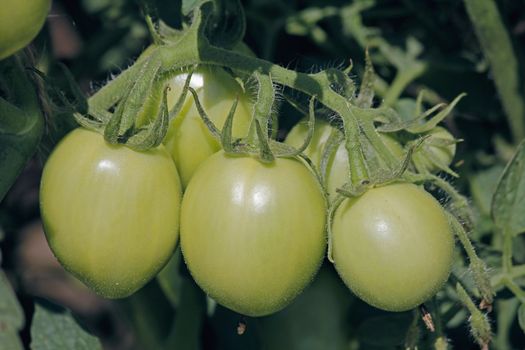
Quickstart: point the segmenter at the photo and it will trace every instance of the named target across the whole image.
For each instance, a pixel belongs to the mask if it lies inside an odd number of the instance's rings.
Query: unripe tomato
[[[29,44],[36,36],[42,28],[51,5],[51,0],[2,0],[0,14],[0,60],[8,57]]]
[[[428,155],[435,157],[438,162],[448,167],[452,162],[456,151],[456,144],[454,143],[444,146],[433,145],[428,143],[421,146],[424,148],[416,150],[413,155],[413,161],[419,171],[425,170],[431,173],[439,172],[441,169],[432,162],[428,157]],[[440,139],[448,141],[454,141],[455,139],[452,134],[442,127],[438,126],[421,136],[429,135],[433,139]]]
[[[181,196],[180,184],[176,168],[163,146],[144,152],[138,152],[123,146],[110,145],[97,133],[79,128],[67,135],[54,151],[46,163],[41,181],[40,200],[41,212],[47,239],[52,251],[65,268],[97,293],[107,298],[118,298],[130,295],[151,279],[164,265],[172,254],[178,239],[179,211]]]
[[[348,155],[344,143],[341,143],[334,154],[333,153],[328,162],[325,183],[326,187],[331,198],[335,197],[336,189],[341,187],[348,181],[349,177]],[[312,161],[315,165],[319,167],[321,162],[323,152],[333,128],[329,123],[321,119],[316,119],[312,140],[304,152]],[[291,129],[285,140],[286,143],[294,147],[299,147],[303,144],[308,132],[308,127],[307,120],[303,119]],[[404,152],[403,147],[392,137],[385,134],[380,134],[381,139],[399,161],[403,160]],[[377,167],[386,165],[382,162],[378,162]]]
[[[267,315],[282,309],[294,299],[313,278],[323,259],[326,246],[325,227],[326,204],[318,181],[300,160],[279,158],[271,164],[264,164],[250,156],[230,156],[221,151],[208,158],[196,172],[185,192],[181,209],[181,247],[187,266],[198,285],[218,303],[244,315],[255,316]]]
[[[450,273],[453,257],[454,238],[443,210],[436,199],[415,184],[399,183],[371,189],[359,197],[346,199],[336,211],[332,223],[332,250],[336,268],[342,279],[356,295],[371,305],[389,311],[404,311],[416,307],[434,295],[447,279]]]
[[[211,155],[221,149],[219,142],[213,137],[197,111],[193,97],[188,93],[182,110],[171,123],[164,143],[172,156],[179,171],[183,188],[185,188],[198,166]],[[202,67],[193,73],[190,84],[198,93],[199,99],[209,117],[220,130],[237,96],[239,96],[239,101],[233,121],[233,136],[241,138],[247,135],[251,120],[251,104],[239,83],[224,70],[215,67]],[[168,108],[172,108],[178,100],[188,74],[180,74],[171,80],[168,96]]]

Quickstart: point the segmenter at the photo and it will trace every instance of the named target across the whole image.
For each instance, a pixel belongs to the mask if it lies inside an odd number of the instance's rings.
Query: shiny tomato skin
[[[48,242],[54,254],[67,270],[100,295],[109,298],[119,298],[127,296],[139,289],[161,269],[171,256],[178,240],[178,231],[181,195],[180,184],[176,168],[163,146],[144,152],[137,152],[121,145],[110,145],[97,133],[80,128],[67,135],[58,145],[46,163],[41,183],[40,196],[41,213]]]
[[[239,313],[250,316],[261,316],[273,313],[285,307],[295,298],[313,278],[323,259],[326,247],[325,223],[326,205],[320,186],[315,178],[302,162],[294,159],[278,158],[271,164],[264,164],[250,156],[230,156],[221,151],[210,157],[196,172],[185,193],[181,209],[181,247],[187,266],[198,285],[211,297],[221,304]]]
[[[164,144],[172,156],[179,172],[183,188],[187,186],[193,174],[200,164],[211,155],[221,149],[220,143],[213,137],[198,112],[192,95],[189,92],[181,111],[171,123]],[[192,76],[190,86],[195,89],[199,96],[199,100],[207,114],[220,131],[235,100],[239,95],[239,100],[233,122],[233,136],[239,138],[247,135],[251,120],[251,103],[247,95],[237,81],[224,70],[217,68],[204,66],[195,71]],[[168,108],[172,108],[178,100],[187,77],[185,72],[174,77],[171,81],[168,96]]]
[[[2,0],[0,14],[0,60],[1,60],[15,53],[29,44],[34,39],[41,29],[44,23],[51,6],[51,0]]]
[[[443,210],[435,198],[416,185],[404,183],[398,183],[370,189],[359,197],[345,200],[335,212],[332,225],[332,244],[335,266],[342,279],[357,296],[373,306],[389,311],[404,311],[416,307],[434,295],[447,279],[451,269],[453,254],[454,238]]]

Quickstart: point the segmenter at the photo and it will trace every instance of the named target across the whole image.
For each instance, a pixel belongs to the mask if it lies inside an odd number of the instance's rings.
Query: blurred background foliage
[[[469,197],[478,219],[471,235],[479,253],[496,271],[501,261],[499,236],[495,234],[490,214],[491,198],[498,180],[519,139],[496,87],[494,70],[468,15],[463,0],[352,0],[247,0],[243,3],[247,20],[246,43],[257,56],[300,71],[313,72],[329,67],[343,67],[352,62],[354,77],[359,77],[364,68],[364,52],[367,47],[380,79],[375,88],[379,97],[395,104],[407,97],[413,98],[424,88],[428,104],[449,101],[462,92],[468,93],[445,123],[456,137],[464,140],[459,146],[454,168],[461,176],[451,182]],[[83,327],[100,338],[106,349],[395,349],[409,347],[409,340],[415,337],[422,340],[424,349],[436,340],[425,328],[418,315],[410,312],[393,314],[374,309],[355,298],[342,283],[329,264],[325,264],[314,282],[292,305],[274,315],[257,319],[247,319],[213,303],[194,283],[177,253],[157,279],[133,296],[121,301],[111,302],[97,297],[64,272],[47,247],[39,219],[38,204],[39,178],[43,162],[55,143],[75,125],[69,110],[48,118],[47,134],[38,154],[30,163],[0,206],[2,265],[24,311],[10,311],[19,318],[22,342],[27,346],[30,340],[30,321],[35,310],[33,302],[35,297],[45,298],[70,309]],[[149,44],[150,39],[138,2],[126,0],[55,0],[45,28],[34,43],[39,69],[47,73],[60,87],[67,84],[56,62],[65,63],[87,96],[132,63]],[[491,314],[495,349],[524,349],[525,338],[517,317],[519,301],[513,294],[501,288]],[[467,313],[463,311],[453,289],[454,279],[465,273],[466,267],[459,264],[453,268],[452,283],[437,295],[446,335],[455,349],[477,349],[467,326]],[[516,92],[524,103],[525,0],[497,0],[503,26],[510,40],[513,57],[507,57],[509,68],[513,61],[519,62],[514,75],[519,83]],[[159,18],[176,28],[182,25],[179,14],[183,5],[181,0],[157,0]],[[302,115],[286,104],[281,104],[279,136],[281,140]],[[514,239],[514,260],[516,264],[525,264],[525,240],[522,235]],[[398,84],[397,95],[385,90],[389,84]],[[0,339],[0,349],[9,349],[9,345]],[[7,302],[0,300],[0,311]],[[523,278],[517,281],[523,288]]]

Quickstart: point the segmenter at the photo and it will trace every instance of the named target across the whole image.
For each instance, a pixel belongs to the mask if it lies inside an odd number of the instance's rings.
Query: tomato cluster
[[[60,262],[77,277],[101,295],[114,298],[131,294],[153,277],[170,257],[178,240],[179,218],[182,253],[191,275],[203,290],[220,304],[245,315],[262,316],[278,311],[290,303],[314,277],[325,256],[329,238],[336,270],[354,293],[372,305],[389,311],[402,311],[416,307],[435,294],[447,278],[451,267],[454,241],[445,214],[439,203],[422,188],[410,183],[395,183],[373,187],[356,197],[344,198],[328,221],[328,204],[340,195],[335,191],[347,182],[349,170],[347,149],[341,144],[330,157],[322,184],[312,168],[299,157],[278,157],[271,163],[262,162],[253,154],[230,154],[223,151],[202,120],[193,98],[187,97],[179,114],[172,122],[163,145],[146,152],[134,151],[124,146],[110,145],[97,133],[83,129],[76,129],[60,143],[46,164],[41,186],[41,209],[49,244]],[[190,86],[195,89],[204,108],[212,121],[221,128],[234,100],[239,97],[233,130],[234,137],[247,136],[251,120],[251,103],[243,88],[228,72],[215,68],[200,68],[191,78]],[[327,122],[317,121],[312,141],[304,153],[319,167],[327,140],[333,129]],[[394,136],[382,135],[381,139],[401,164],[406,153],[402,145]],[[188,76],[183,73],[172,79],[168,105],[173,107]],[[300,145],[308,131],[301,123],[290,132],[286,142],[294,147]],[[323,187],[328,189],[329,199],[325,198]],[[377,167],[385,166],[379,157]]]

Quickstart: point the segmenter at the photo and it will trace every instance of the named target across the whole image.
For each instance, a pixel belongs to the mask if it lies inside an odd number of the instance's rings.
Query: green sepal
[[[252,120],[248,135],[248,143],[256,145],[258,137],[256,130],[256,121],[258,121],[260,126],[263,127],[263,131],[267,136],[268,132],[268,126],[275,99],[275,91],[271,77],[268,75],[264,75],[256,71],[253,76],[257,82],[258,86],[257,98],[253,106]]]
[[[107,142],[112,143],[123,143],[133,135],[129,135],[133,130],[136,121],[140,115],[150,112],[147,108],[148,106],[148,99],[152,98],[155,81],[159,70],[161,66],[161,62],[153,56],[150,56],[140,63],[140,68],[130,89],[122,100],[118,104],[116,109],[112,117],[107,124],[104,131],[104,136]]]
[[[434,127],[448,116],[452,110],[466,94],[465,93],[461,93],[449,104],[444,109],[434,116],[429,120],[422,124],[408,127],[406,130],[411,133],[420,133],[427,132],[433,129]]]
[[[303,153],[310,144],[314,133],[315,123],[315,102],[316,96],[314,95],[315,96],[311,96],[309,104],[309,111],[308,128],[308,132],[306,137],[303,143],[297,150],[298,153]]]
[[[235,148],[233,144],[233,135],[232,137],[233,129],[233,120],[236,109],[239,101],[239,97],[237,96],[232,105],[230,109],[222,129],[221,134],[221,143],[223,148],[226,153],[235,153]]]
[[[269,163],[274,162],[275,158],[270,148],[269,144],[268,135],[263,129],[258,119],[255,119],[255,125],[258,138],[259,154],[261,161],[266,162],[264,163]]]
[[[150,6],[143,6],[143,12],[145,13],[144,16],[148,30],[154,45],[159,45],[163,44],[163,40],[159,33],[158,29],[157,29],[155,24],[153,21],[152,17],[148,11],[151,11]],[[146,1],[142,0],[142,3]]]
[[[381,132],[394,132],[408,129],[414,126],[421,125],[421,121],[423,120],[445,105],[443,102],[432,107],[428,110],[422,113],[417,114],[414,118],[408,120],[404,120],[399,116],[395,110],[390,109],[390,113],[386,114],[385,112],[384,116],[388,116],[388,122],[379,126],[377,130]]]
[[[163,97],[159,114],[155,120],[149,125],[141,129],[135,133],[126,141],[126,145],[138,151],[144,151],[159,146],[166,135],[168,129],[169,119],[169,115],[167,101],[167,86],[163,92]]]
[[[363,108],[371,108],[372,106],[374,95],[375,94],[374,89],[375,75],[373,67],[372,62],[367,49],[365,52],[365,70],[363,78],[360,87],[359,94],[355,102],[356,106]]]
[[[381,132],[394,132],[404,130],[413,134],[418,134],[430,131],[449,115],[452,110],[466,94],[464,93],[459,95],[448,105],[441,103],[434,106],[424,112],[421,112],[422,106],[422,92],[418,96],[416,103],[415,116],[409,120],[405,120],[398,115],[394,110],[388,108],[383,110],[382,116],[387,118],[376,120],[384,123],[376,128]],[[428,120],[423,122],[427,118],[443,107],[446,107]]]
[[[187,96],[191,81],[192,76],[196,67],[196,66],[191,69],[188,72],[181,94],[178,99],[176,103],[173,107],[169,112],[169,119],[170,121],[176,117],[180,112],[181,111]]]
[[[308,131],[303,143],[299,148],[295,148],[284,143],[279,142],[271,140],[269,142],[270,148],[275,157],[293,157],[297,156],[306,150],[310,143],[312,139],[314,133],[315,123],[315,95],[310,98],[309,109]]]
[[[326,142],[322,152],[319,168],[320,174],[324,182],[327,177],[328,165],[330,161],[337,151],[337,150],[340,145],[344,140],[344,135],[338,128],[333,128],[329,137]]]
[[[72,115],[78,124],[86,128],[91,130],[96,131],[102,134],[106,125],[111,119],[114,115],[112,113],[104,109],[100,108],[96,105],[89,105],[88,113],[82,114],[77,112]]]
[[[197,93],[192,87],[188,87],[188,91],[192,94],[193,98],[194,99],[196,108],[201,118],[212,135],[216,140],[220,142],[221,140],[221,133],[217,127],[215,125],[208,116],[201,104]]]
[[[426,135],[408,143],[407,146],[420,156],[429,161],[438,169],[458,179],[459,175],[454,171],[428,148],[431,147],[445,147],[462,141],[460,140],[452,140],[433,137],[430,135]],[[430,173],[426,164],[422,164],[417,157],[412,157],[412,162],[417,172],[424,174],[426,173]]]

